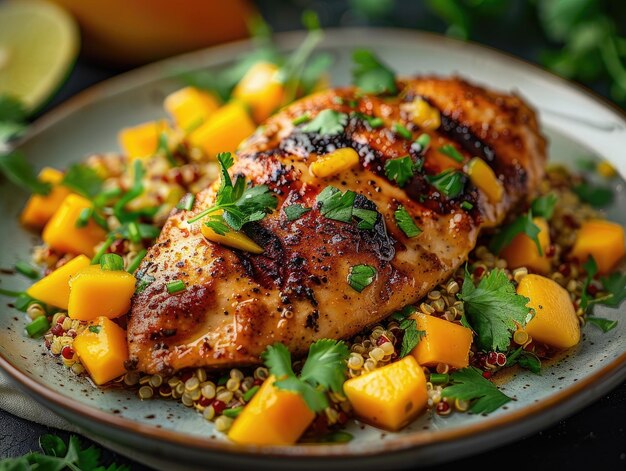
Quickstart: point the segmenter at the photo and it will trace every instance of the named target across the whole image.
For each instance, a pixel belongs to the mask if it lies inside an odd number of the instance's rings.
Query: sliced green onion
[[[133,221],[133,222],[128,223],[128,233],[130,241],[134,243],[141,243],[142,239],[142,238],[139,226],[137,222]]]
[[[368,124],[373,128],[379,128],[383,126],[384,124],[384,122],[382,118],[378,117],[374,117],[368,120]]]
[[[224,409],[222,413],[225,416],[231,418],[235,418],[242,412],[244,408],[242,405],[238,407],[228,409]]]
[[[136,271],[144,257],[145,257],[147,253],[147,249],[142,249],[132,260],[129,264],[127,271],[128,272],[132,274]]]
[[[429,134],[423,133],[418,137],[415,141],[420,147],[422,151],[426,149],[430,143],[431,139]]]
[[[217,384],[218,386],[225,385],[230,377],[227,375],[226,375],[219,378]]]
[[[261,386],[257,385],[255,386],[254,386],[244,393],[243,398],[245,402],[249,402],[254,396],[257,393]]]
[[[174,294],[185,290],[186,288],[185,283],[181,280],[177,280],[172,282],[167,283],[166,287],[169,294]]]
[[[305,113],[292,120],[292,124],[295,126],[308,122],[311,119],[308,113]]]
[[[86,227],[93,213],[93,207],[88,207],[82,209],[75,223],[75,227],[80,228]]]
[[[31,338],[35,338],[40,337],[48,331],[50,327],[50,324],[46,316],[38,317],[26,326],[26,331]]]
[[[32,303],[37,302],[37,300],[29,295],[25,292],[18,294],[14,302],[15,308],[24,313]]]
[[[123,258],[119,255],[111,253],[106,253],[101,256],[100,263],[102,270],[113,271],[120,271],[124,270],[124,263]]]
[[[430,376],[430,382],[433,384],[446,384],[450,382],[450,378],[449,374],[445,374],[431,373]]]
[[[397,134],[406,139],[410,139],[412,138],[412,134],[410,130],[400,123],[394,123],[393,127],[393,131]]]
[[[449,157],[459,163],[463,162],[464,158],[462,154],[452,145],[451,144],[447,144],[439,148],[439,152]]]
[[[93,205],[100,208],[105,206],[109,201],[120,196],[122,192],[121,188],[117,187],[106,190],[104,190],[97,195],[93,199]]]
[[[6,296],[9,297],[17,297],[23,294],[26,294],[23,292],[15,291],[11,290],[3,289],[0,288],[0,295]]]
[[[463,201],[462,203],[461,201],[460,207],[465,210],[469,210],[473,209],[474,205],[471,203],[467,201]]]
[[[15,269],[20,273],[25,276],[32,279],[38,279],[40,276],[40,272],[29,264],[23,261],[18,261],[15,265]]]
[[[113,237],[108,237],[103,243],[96,253],[92,259],[91,264],[94,265],[99,264],[101,258],[106,252],[110,247],[115,240],[115,238]]]
[[[191,193],[187,193],[179,202],[176,207],[178,209],[189,211],[192,209],[195,202],[196,196]]]
[[[102,325],[92,325],[90,326],[89,326],[88,330],[93,333],[98,334],[100,333]]]

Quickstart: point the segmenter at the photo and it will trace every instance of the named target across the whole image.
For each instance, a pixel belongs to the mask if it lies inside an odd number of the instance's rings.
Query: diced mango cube
[[[159,141],[159,137],[167,128],[167,124],[165,120],[144,123],[136,126],[123,128],[119,133],[118,138],[122,151],[130,159],[149,157],[154,155],[158,149]]]
[[[605,220],[595,219],[584,222],[581,226],[577,234],[573,248],[570,255],[584,263],[592,255],[597,264],[599,274],[605,274],[610,273],[624,256],[625,252],[625,243],[624,230],[621,225]]]
[[[428,102],[421,98],[417,98],[411,102],[403,104],[402,109],[409,114],[410,119],[424,130],[435,130],[439,128],[441,124],[441,116],[439,110],[428,103]]]
[[[307,406],[302,396],[294,392],[280,389],[274,386],[275,376],[270,376],[261,387],[234,422],[228,433],[229,438],[236,443],[252,445],[293,445],[300,437],[312,422],[315,415]]]
[[[164,102],[164,106],[167,111],[172,117],[178,127],[186,131],[196,128],[206,121],[220,106],[218,98],[212,93],[200,90],[194,87],[185,87],[167,96]]]
[[[405,426],[424,410],[428,399],[425,376],[423,370],[417,363],[414,357],[410,355],[402,359],[362,375],[347,380],[344,384],[344,392],[352,405],[357,416],[364,421],[387,430],[396,431]]]
[[[191,144],[195,147],[201,148],[211,159],[215,159],[218,153],[223,152],[234,152],[242,141],[249,136],[255,131],[255,126],[248,114],[245,105],[238,101],[232,101],[219,109],[201,126],[192,132],[189,137]]]
[[[320,157],[309,166],[310,173],[317,177],[322,178],[334,175],[359,164],[359,155],[353,148],[347,147],[345,148],[341,148]]]
[[[545,219],[536,217],[532,221],[540,230],[537,237],[542,249],[542,255],[540,255],[536,244],[528,235],[521,233],[515,236],[509,245],[501,251],[500,256],[507,261],[507,265],[509,269],[515,269],[521,267],[526,267],[533,271],[543,274],[547,274],[550,270],[551,266],[550,261],[546,254],[551,242],[550,240],[549,225]]]
[[[528,306],[535,310],[535,315],[530,322],[526,325],[525,330],[533,339],[557,349],[567,349],[579,343],[581,334],[579,321],[568,292],[557,283],[550,279],[539,275],[530,274],[521,279],[517,289],[517,293],[530,299]]]
[[[76,223],[80,216],[83,209],[90,208],[92,205],[89,201],[81,196],[74,194],[70,194],[63,201],[61,205],[44,228],[42,236],[44,242],[48,244],[53,249],[63,253],[82,254],[92,257],[95,251],[94,249],[96,245],[104,240],[106,236],[106,231],[95,223],[91,218],[85,227],[77,227]]]
[[[131,299],[135,290],[135,277],[129,273],[121,270],[103,270],[100,265],[91,265],[76,273],[69,281],[70,289],[68,309],[68,314],[70,318],[86,321],[92,320],[101,315],[111,319],[121,316],[129,311],[131,304]]]
[[[92,379],[97,385],[101,385],[122,375],[126,372],[125,363],[128,359],[127,339],[125,330],[106,317],[102,316],[97,318],[83,331],[74,339],[73,348]]]
[[[277,80],[278,67],[274,64],[266,62],[258,62],[250,68],[234,89],[233,93],[233,97],[240,100],[245,103],[250,107],[253,117],[256,123],[260,123],[273,114],[281,105],[284,99],[284,85]]]
[[[43,302],[61,309],[67,309],[69,301],[70,291],[69,282],[70,278],[83,269],[90,265],[90,259],[84,255],[79,255],[36,282],[27,289],[27,294],[34,298]]]
[[[467,367],[469,363],[469,353],[473,338],[472,330],[458,324],[434,316],[422,314],[417,314],[410,317],[416,321],[417,330],[425,332],[412,354],[420,365],[427,366],[436,366],[439,362],[458,369]]]
[[[63,173],[53,168],[44,167],[39,174],[40,181],[52,184],[52,188],[49,194],[45,195],[32,194],[21,214],[21,222],[25,225],[36,228],[41,228],[45,225],[60,206],[63,201],[71,192],[67,187],[60,185],[63,178]]]
[[[472,183],[479,189],[484,192],[488,199],[493,203],[497,203],[501,201],[503,195],[504,189],[501,182],[499,181],[494,172],[484,160],[475,156],[467,163],[467,173]]]
[[[263,253],[264,249],[257,244],[245,234],[243,232],[233,231],[232,230],[223,235],[218,234],[211,228],[203,224],[201,228],[201,232],[207,240],[229,247],[256,254]]]

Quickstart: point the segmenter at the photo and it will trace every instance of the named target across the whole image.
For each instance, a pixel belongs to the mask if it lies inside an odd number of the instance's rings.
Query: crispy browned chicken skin
[[[428,78],[409,79],[398,83],[400,93],[393,97],[360,96],[353,88],[330,90],[299,100],[276,115],[241,147],[231,175],[244,174],[254,185],[267,184],[278,196],[278,209],[261,221],[244,226],[244,232],[266,250],[258,256],[209,242],[200,234],[201,221],[188,225],[187,220],[214,203],[216,185],[198,194],[192,211],[177,210],[169,218],[156,244],[151,248],[138,271],[138,278],[149,274],[156,279],[135,297],[128,327],[130,366],[148,373],[169,373],[187,367],[218,367],[258,363],[261,352],[269,345],[281,341],[295,354],[304,353],[316,338],[348,338],[406,305],[417,301],[464,262],[475,245],[480,228],[498,224],[510,208],[535,189],[544,172],[545,144],[534,113],[520,98],[486,90],[459,79]],[[425,177],[452,167],[461,169],[463,165],[437,151],[445,144],[452,144],[468,159],[477,155],[485,160],[506,188],[501,203],[491,204],[483,193],[467,182],[462,195],[450,200],[428,183]],[[373,230],[358,229],[356,225],[333,220],[321,215],[314,198],[328,185],[358,193],[355,205],[381,213]],[[361,157],[360,165],[333,177],[320,180],[311,176],[307,167],[319,156],[340,147],[353,147]],[[331,136],[305,132],[291,121],[307,112],[312,118],[326,108],[350,114],[343,133]],[[403,189],[386,178],[384,168],[386,160],[408,155],[425,161],[423,167]],[[441,111],[441,125],[436,131],[423,131],[409,119],[406,104],[420,97]],[[359,294],[346,282],[351,266],[368,263],[378,271],[375,281]],[[407,238],[394,221],[394,211],[402,204],[423,231],[418,237]],[[402,123],[417,137],[423,132],[429,133],[432,141],[425,154],[413,142],[392,132],[393,123]],[[295,203],[314,208],[299,219],[289,222],[282,207]],[[171,295],[165,285],[174,280],[184,280],[187,290]],[[359,113],[383,118],[385,126],[373,129]],[[459,208],[464,200],[474,205],[470,210]]]

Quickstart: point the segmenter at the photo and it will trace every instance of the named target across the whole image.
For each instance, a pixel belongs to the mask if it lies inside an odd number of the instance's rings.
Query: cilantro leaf
[[[477,345],[484,351],[504,351],[508,350],[513,332],[518,324],[524,326],[531,310],[526,305],[529,299],[516,293],[515,288],[502,269],[494,269],[475,286],[470,274],[466,270],[462,291],[459,297],[465,304],[465,313],[467,320],[477,335]]]
[[[587,323],[592,324],[599,328],[605,333],[606,333],[613,329],[617,326],[618,322],[617,320],[612,320],[604,318],[588,316],[585,319]]]
[[[422,233],[422,231],[415,223],[413,219],[404,207],[400,206],[394,213],[395,220],[398,226],[407,237],[411,238],[416,236]]]
[[[505,247],[507,247],[518,234],[524,234],[531,238],[535,244],[540,255],[543,255],[543,250],[539,241],[538,236],[540,229],[533,221],[533,215],[531,210],[525,215],[521,215],[510,224],[505,226],[499,230],[492,239],[489,245],[489,247],[493,253],[499,254]]]
[[[353,52],[353,60],[355,67],[352,72],[353,78],[353,84],[365,93],[378,94],[396,94],[398,91],[396,85],[394,72],[381,62],[371,51],[364,49],[358,49]]]
[[[301,128],[303,132],[310,133],[317,133],[328,136],[342,133],[348,122],[348,115],[331,109],[324,109],[316,117]]]
[[[403,358],[409,354],[417,346],[419,342],[426,334],[427,332],[417,329],[417,324],[415,319],[404,318],[400,323],[400,327],[404,332],[399,357]]]
[[[325,389],[329,389],[334,392],[339,393],[343,390],[344,374],[347,367],[346,361],[349,355],[349,350],[345,342],[327,339],[323,339],[315,342],[310,346],[308,356],[301,372],[300,379],[313,385],[314,387],[321,386]]]
[[[286,216],[289,221],[293,221],[298,219],[311,210],[311,208],[306,207],[300,204],[293,204],[282,208]]]
[[[409,317],[411,315],[418,311],[417,310],[414,306],[410,305],[406,305],[401,311],[397,311],[393,313],[390,317],[392,319],[397,321],[401,321]]]
[[[4,174],[8,179],[16,185],[34,194],[47,195],[51,189],[50,183],[41,182],[35,174],[33,167],[27,162],[23,154],[17,150],[6,154],[0,154],[0,172]]]
[[[103,180],[99,175],[96,170],[86,165],[80,164],[73,164],[68,169],[63,179],[62,184],[83,196],[89,199],[92,199],[102,191]]]
[[[533,215],[539,217],[549,220],[552,218],[554,212],[555,206],[558,200],[557,196],[553,193],[549,193],[549,194],[535,198],[531,204],[531,210]]]
[[[598,272],[598,268],[594,258],[591,255],[587,260],[582,266],[587,274],[581,292],[581,296],[580,307],[584,310],[582,311],[586,311],[590,303],[588,291],[589,286],[591,282],[595,276]]]
[[[442,390],[442,397],[451,397],[472,402],[469,411],[475,414],[488,414],[495,411],[503,405],[509,402],[511,398],[502,393],[495,385],[483,377],[480,370],[471,366],[457,371],[450,375],[452,385],[447,387]]]
[[[610,297],[602,301],[600,303],[615,308],[619,307],[623,300],[626,299],[626,273],[622,274],[618,273],[614,273],[606,277],[602,277],[601,280],[604,290],[610,293]]]
[[[415,169],[415,164],[409,155],[401,158],[392,159],[386,160],[384,168],[385,174],[388,179],[396,182],[400,187],[404,187],[411,179],[414,175]]]
[[[462,154],[451,144],[446,144],[438,149],[440,153],[441,153],[449,157],[453,160],[459,163],[463,162],[464,158]]]
[[[0,121],[5,122],[19,123],[25,121],[27,117],[27,112],[23,103],[16,97],[3,92],[0,96]]]
[[[296,376],[292,369],[291,354],[285,345],[281,343],[275,343],[275,344],[268,346],[261,356],[263,361],[270,371],[278,380],[286,377]]]
[[[340,190],[332,186],[328,186],[317,195],[316,202],[321,206],[320,213],[327,218],[347,223],[351,222],[354,201],[356,194],[352,191],[349,190],[342,194]]]
[[[505,366],[509,367],[517,364],[521,367],[530,371],[536,374],[541,374],[541,360],[532,352],[527,351],[522,348],[524,347],[519,347],[519,348],[507,356],[507,361]]]
[[[361,208],[353,207],[353,216],[359,221],[357,225],[359,229],[369,230],[373,229],[378,218],[379,213],[377,211]]]
[[[370,265],[362,264],[351,266],[350,272],[348,276],[348,282],[352,288],[356,291],[360,293],[368,286],[373,282],[376,277],[377,273],[376,269]]]
[[[451,169],[447,169],[436,175],[426,175],[425,177],[428,182],[436,189],[447,197],[451,199],[455,198],[461,194],[465,188],[466,178],[461,172]]]
[[[612,189],[608,187],[593,185],[589,183],[582,183],[573,187],[573,191],[576,193],[580,200],[590,205],[595,208],[601,208],[610,205],[614,199],[614,194]]]
[[[312,385],[294,376],[279,380],[278,380],[273,384],[280,389],[291,391],[297,393],[302,396],[308,408],[314,412],[321,412],[329,406],[329,402],[325,393],[313,387]]]

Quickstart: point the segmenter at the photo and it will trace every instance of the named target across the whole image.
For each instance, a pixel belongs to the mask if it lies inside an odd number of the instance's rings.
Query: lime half
[[[14,0],[0,3],[0,94],[8,93],[22,100],[28,111],[34,111],[45,102],[64,80],[78,53],[79,41],[78,29],[74,21],[64,10],[53,4],[37,0]]]

